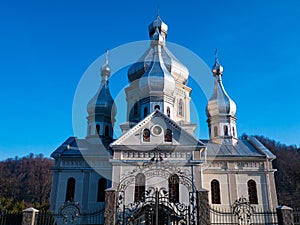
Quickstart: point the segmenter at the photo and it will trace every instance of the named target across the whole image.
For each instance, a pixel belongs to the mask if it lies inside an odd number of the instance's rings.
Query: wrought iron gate
[[[169,199],[169,194],[165,188],[161,188],[159,189],[151,187],[148,191],[146,191],[141,200],[142,201],[131,203],[125,206],[123,203],[123,207],[118,208],[117,220],[117,224],[128,225],[135,225],[139,224],[152,225],[167,225],[171,224],[175,225],[179,225],[183,224],[188,225],[195,225],[195,209],[194,204],[185,205],[185,204],[177,202],[171,202]],[[194,201],[194,197],[192,193],[190,193],[190,202]],[[120,202],[124,199],[119,199]]]

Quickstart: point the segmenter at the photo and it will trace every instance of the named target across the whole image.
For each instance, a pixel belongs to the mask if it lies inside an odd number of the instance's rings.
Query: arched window
[[[248,186],[248,195],[250,204],[258,204],[257,192],[256,183],[254,180],[250,180],[247,182]]]
[[[224,132],[224,136],[228,136],[228,126],[226,125],[223,126]]]
[[[218,181],[214,179],[214,180],[211,181],[211,196],[212,204],[221,204],[220,193],[220,186],[219,181]]]
[[[105,127],[105,136],[108,137],[109,135],[109,126],[107,124]]]
[[[144,119],[148,114],[148,108],[146,106],[144,109]]]
[[[105,178],[100,178],[98,181],[98,189],[97,198],[97,202],[104,202],[105,200],[105,191],[107,187],[107,182]]]
[[[66,195],[65,201],[74,201],[75,188],[76,180],[72,177],[70,178],[69,178],[67,182]]]
[[[235,129],[236,128],[232,127],[233,136],[235,137]]]
[[[100,135],[100,125],[98,123],[96,126],[96,134],[99,135]]]
[[[143,132],[143,141],[146,142],[150,142],[150,130],[148,129],[144,129]]]
[[[143,201],[145,200],[144,196],[145,192],[145,175],[141,173],[140,173],[136,175],[135,180],[135,188],[134,201],[136,202]]]
[[[170,119],[170,107],[167,107],[167,115]]]
[[[172,202],[179,202],[179,179],[178,175],[174,174],[170,176],[168,180],[169,188],[169,201]]]
[[[214,128],[214,137],[217,137],[218,135],[218,129],[216,125]]]
[[[137,115],[138,113],[138,103],[135,103],[134,106],[134,115]]]
[[[155,109],[160,110],[160,106],[159,105],[155,105],[154,109],[157,110]]]
[[[165,142],[172,142],[172,131],[170,129],[166,129],[165,134]]]
[[[178,103],[178,114],[179,116],[183,116],[183,101],[181,98]]]

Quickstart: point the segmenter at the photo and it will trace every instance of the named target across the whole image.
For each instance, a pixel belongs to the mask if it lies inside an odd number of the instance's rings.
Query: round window
[[[154,135],[160,135],[162,132],[162,128],[159,126],[157,125],[153,127],[152,131]]]

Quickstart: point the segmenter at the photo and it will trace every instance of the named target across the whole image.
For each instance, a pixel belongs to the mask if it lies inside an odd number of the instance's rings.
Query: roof
[[[239,140],[236,145],[230,144],[221,144],[213,143],[208,140],[202,140],[202,141],[207,147],[207,157],[258,157],[271,159],[275,159],[276,157],[254,137],[250,137],[244,140]]]
[[[93,144],[89,143],[86,139],[79,139],[75,137],[69,137],[66,141],[57,148],[51,155],[51,157],[55,159],[63,156],[64,157],[80,157],[89,155],[92,156],[98,156],[105,155],[107,158],[107,151],[105,147],[101,144]]]
[[[204,148],[205,146],[200,140],[196,138],[181,127],[180,125],[158,110],[156,110],[150,114],[142,120],[132,128],[125,133],[120,136],[117,140],[113,142],[110,146],[114,149],[119,146],[137,146],[138,150],[142,148],[141,146],[164,146],[183,146],[187,148],[190,147]],[[163,132],[158,135],[151,135],[151,141],[147,143],[141,141],[142,133],[143,129],[148,129],[152,130],[156,126],[160,126],[164,130],[170,129],[172,133],[173,138],[171,143],[164,143]]]
[[[213,143],[208,140],[198,140],[184,130],[180,131],[184,133],[185,138],[179,141],[189,141],[191,144],[191,146],[196,144],[199,147],[206,147],[207,155],[208,158],[217,157],[231,158],[242,157],[255,157],[271,159],[272,160],[277,157],[269,151],[265,146],[254,137],[248,137],[247,139],[239,140],[236,145],[230,144],[221,144]],[[106,148],[102,145],[98,144],[93,144],[89,143],[86,139],[79,139],[75,137],[69,137],[66,141],[55,150],[51,155],[54,159],[61,157],[80,157],[89,155],[92,156],[103,156],[107,157],[107,152]],[[123,142],[130,137],[134,136],[135,131],[139,130],[142,127],[138,124],[120,137],[116,141],[112,143],[112,146],[120,145],[123,146]],[[156,111],[145,118],[143,123],[147,122],[152,118],[156,116],[162,116],[166,119],[170,119],[158,111]],[[178,129],[180,127],[173,121],[172,125]],[[146,146],[138,145],[135,147],[142,149]],[[189,145],[182,145],[183,148],[187,148]]]

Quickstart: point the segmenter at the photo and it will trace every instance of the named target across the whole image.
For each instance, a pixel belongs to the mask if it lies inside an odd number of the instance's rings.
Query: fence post
[[[210,211],[208,197],[208,190],[203,189],[196,192],[197,206],[197,224],[200,225],[209,225],[211,224],[210,217]]]
[[[32,207],[28,208],[24,210],[23,211],[22,221],[22,225],[35,225],[36,216],[39,211],[39,210],[36,209]]]
[[[115,225],[116,219],[116,190],[112,188],[110,188],[105,190],[105,203],[104,220],[104,225]]]
[[[277,210],[278,221],[278,225],[294,225],[293,213],[293,209],[289,207],[285,206],[279,206],[278,208],[277,206],[276,212]]]

